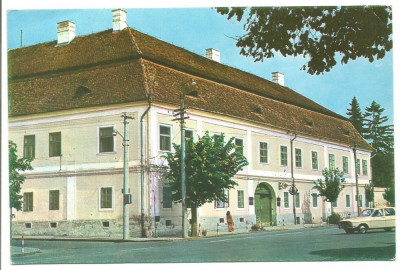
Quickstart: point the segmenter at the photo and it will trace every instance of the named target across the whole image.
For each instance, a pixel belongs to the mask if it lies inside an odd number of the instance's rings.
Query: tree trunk
[[[195,206],[193,207],[191,207],[191,213],[192,217],[191,222],[191,237],[197,237],[198,235],[198,231],[197,233],[198,228],[197,219],[197,207]]]

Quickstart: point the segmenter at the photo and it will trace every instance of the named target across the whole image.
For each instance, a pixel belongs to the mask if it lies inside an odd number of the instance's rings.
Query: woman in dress
[[[228,231],[230,232],[234,231],[234,224],[232,216],[230,213],[230,211],[227,211],[226,216],[228,227]]]

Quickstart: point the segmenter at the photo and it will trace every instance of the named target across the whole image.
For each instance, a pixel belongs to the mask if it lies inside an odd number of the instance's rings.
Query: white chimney
[[[272,82],[276,83],[280,85],[284,86],[284,74],[279,72],[272,72]]]
[[[75,37],[76,36],[75,34],[76,30],[75,27],[75,23],[74,23],[70,21],[62,21],[64,22],[60,22],[57,24],[58,26],[57,32],[58,36],[57,41],[57,45],[61,45],[70,43]]]
[[[219,63],[220,63],[220,52],[217,50],[210,48],[208,49],[206,49],[206,58],[211,59],[209,60],[213,60]]]
[[[127,26],[127,18],[126,14],[127,12],[121,9],[117,9],[112,11],[113,23],[113,32],[117,32],[122,30],[126,28]]]

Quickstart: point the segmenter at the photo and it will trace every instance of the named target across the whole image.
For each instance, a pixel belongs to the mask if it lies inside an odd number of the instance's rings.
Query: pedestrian
[[[234,231],[234,224],[232,216],[230,213],[230,211],[227,211],[226,216],[228,227],[228,231],[230,232]]]

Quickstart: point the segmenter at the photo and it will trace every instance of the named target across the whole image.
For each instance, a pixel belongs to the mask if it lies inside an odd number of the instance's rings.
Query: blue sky
[[[370,63],[365,58],[352,61],[345,65],[337,64],[331,71],[321,75],[311,75],[299,69],[308,60],[301,57],[283,57],[277,53],[274,58],[255,63],[252,58],[241,56],[235,42],[231,37],[240,36],[243,32],[243,23],[232,20],[228,21],[226,16],[219,15],[215,9],[207,8],[153,8],[149,9],[126,9],[129,26],[137,30],[204,56],[206,48],[215,48],[221,52],[221,63],[243,70],[267,79],[271,81],[271,72],[278,71],[285,74],[285,85],[333,111],[345,116],[346,111],[354,95],[358,99],[362,112],[374,100],[382,106],[385,110],[384,114],[389,116],[389,121],[393,124],[393,52],[389,53],[381,60]],[[112,28],[112,20],[111,9],[62,9],[60,10],[10,10],[7,15],[7,26],[8,49],[18,48],[20,44],[21,30],[23,31],[23,46],[28,46],[57,39],[57,23],[66,20],[70,20],[76,23],[77,35],[84,35]]]

